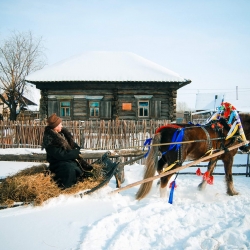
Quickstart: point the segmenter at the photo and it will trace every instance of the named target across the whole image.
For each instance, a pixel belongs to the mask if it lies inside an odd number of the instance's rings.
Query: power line
[[[215,93],[219,91],[214,89],[212,91],[210,88],[210,92],[198,92],[201,90],[197,91],[196,89],[196,92],[190,91],[192,92],[186,92],[184,89],[182,92],[178,92],[178,95],[194,94],[207,93]],[[241,89],[240,91],[238,88],[238,93],[241,93],[250,92],[250,89],[245,88],[247,89],[243,90]],[[226,94],[227,93],[232,93],[236,92],[236,90],[232,90],[228,91],[230,90],[227,91],[223,90],[225,91],[220,91]]]
[[[225,88],[220,88],[222,89],[212,89],[213,90],[217,91],[218,90],[235,90],[235,88],[227,88],[229,89]],[[207,90],[211,91],[211,90],[211,88],[207,89],[196,88],[194,89],[187,89],[189,90],[193,90],[191,91],[196,90],[196,91],[199,90]],[[242,88],[238,86],[238,89],[243,89],[241,90],[249,89],[250,91],[250,88]]]

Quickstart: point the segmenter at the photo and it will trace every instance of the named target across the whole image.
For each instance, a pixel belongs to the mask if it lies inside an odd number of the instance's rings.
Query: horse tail
[[[144,179],[149,178],[154,176],[157,169],[158,161],[158,146],[152,146],[151,148],[145,164],[145,166]],[[142,184],[141,185],[136,195],[136,199],[139,200],[143,198],[148,194],[151,189],[153,181],[149,181]],[[159,144],[161,139],[161,133],[156,133],[153,140],[153,144]]]

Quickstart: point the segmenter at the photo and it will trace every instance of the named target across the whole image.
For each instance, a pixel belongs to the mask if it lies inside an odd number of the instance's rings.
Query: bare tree
[[[177,105],[177,110],[176,108],[177,114],[177,116],[181,117],[182,118],[183,118],[182,122],[186,122],[190,121],[191,118],[190,114],[191,113],[186,111],[191,111],[191,110],[188,106],[186,102],[178,102]]]
[[[178,102],[177,105],[177,112],[183,112],[184,114],[184,111],[190,111],[191,110],[188,106],[186,102]]]
[[[46,58],[43,52],[44,49],[42,45],[42,38],[35,38],[31,32],[13,32],[11,36],[7,39],[3,41],[0,46],[0,99],[9,107],[10,113],[10,120],[16,120],[18,113],[18,109],[20,110],[25,104],[23,97],[24,92],[25,88],[25,77],[32,72],[40,69],[44,67],[45,65]]]

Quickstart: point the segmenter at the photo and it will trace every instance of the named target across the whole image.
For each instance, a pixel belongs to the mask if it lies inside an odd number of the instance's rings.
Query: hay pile
[[[48,199],[56,197],[62,194],[75,194],[81,191],[92,188],[98,185],[103,179],[103,177],[100,165],[95,164],[91,165],[94,167],[93,172],[93,177],[84,180],[84,182],[79,182],[75,185],[70,188],[64,189],[60,189],[54,181],[50,173],[46,164],[42,164],[40,165],[31,167],[20,171],[16,174],[8,177],[0,184],[0,205],[8,206],[12,206],[16,202],[32,203],[37,206],[41,204]]]

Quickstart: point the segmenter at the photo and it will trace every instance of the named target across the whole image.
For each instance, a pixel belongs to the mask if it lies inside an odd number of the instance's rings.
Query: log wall
[[[138,100],[144,100],[149,101],[149,115],[147,119],[161,119],[174,120],[176,117],[176,109],[177,85],[173,84],[153,83],[140,83],[108,84],[94,83],[91,85],[87,84],[83,84],[81,88],[71,89],[75,86],[72,82],[66,86],[62,84],[60,87],[41,91],[42,98],[43,102],[41,103],[44,107],[41,111],[41,117],[48,116],[54,113],[60,114],[59,105],[60,101],[70,101],[72,109],[69,119],[74,120],[88,120],[93,119],[89,114],[89,101],[92,100],[91,97],[97,96],[101,99],[97,99],[100,103],[100,117],[97,119],[104,120],[116,119],[125,120],[138,120],[143,119],[138,116]],[[133,109],[129,110],[122,110],[122,103],[131,103]],[[149,98],[143,98],[143,96],[152,96]]]

